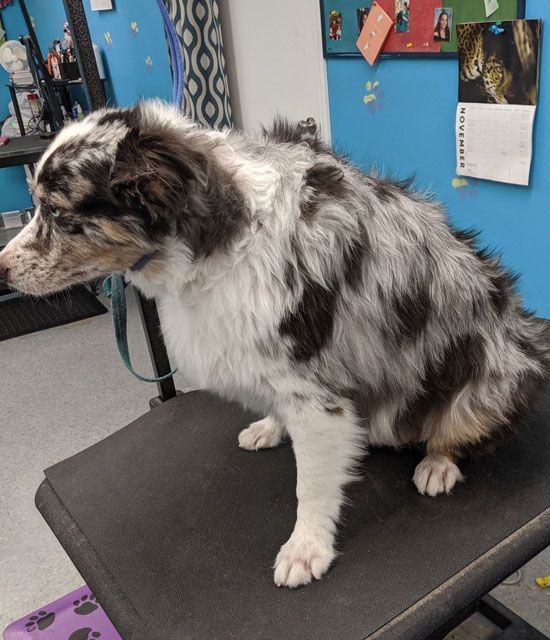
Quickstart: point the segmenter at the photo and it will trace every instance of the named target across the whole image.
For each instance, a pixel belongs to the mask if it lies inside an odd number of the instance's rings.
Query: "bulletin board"
[[[457,47],[456,24],[467,22],[511,20],[525,17],[525,0],[498,0],[499,8],[487,18],[484,0],[375,0],[396,22],[383,48],[381,57],[428,57],[441,58],[457,56]],[[361,56],[356,43],[364,17],[370,9],[374,0],[320,0],[324,54],[325,58],[343,56]],[[446,15],[447,31],[441,31],[445,36],[436,40],[434,34],[439,17],[443,10]]]

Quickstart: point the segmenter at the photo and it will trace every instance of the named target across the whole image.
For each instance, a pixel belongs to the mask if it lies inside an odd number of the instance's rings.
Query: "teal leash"
[[[103,292],[110,300],[117,348],[121,358],[125,366],[135,377],[144,382],[160,382],[171,377],[176,373],[177,369],[161,377],[146,377],[136,372],[132,366],[129,351],[127,335],[127,310],[125,290],[126,284],[122,275],[114,272],[103,281]],[[143,266],[143,264],[138,264],[142,259],[135,264],[138,265],[137,270]]]

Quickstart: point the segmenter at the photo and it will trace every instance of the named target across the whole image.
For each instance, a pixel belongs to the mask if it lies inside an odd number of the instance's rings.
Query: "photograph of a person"
[[[340,41],[342,37],[342,13],[338,11],[329,11],[329,23],[328,21],[329,36],[330,40],[336,41]]]
[[[358,34],[360,34],[365,23],[366,23],[369,13],[371,7],[370,6],[366,7],[362,7],[357,9],[357,18]]]
[[[445,42],[450,42],[452,29],[452,8],[435,8],[434,32],[433,35],[434,41]]]
[[[409,32],[410,22],[410,0],[395,0],[395,31],[399,33],[405,33]]]
[[[515,20],[511,21],[458,24],[456,28],[459,60],[459,102],[465,102],[501,104],[537,105],[541,24],[541,20]]]

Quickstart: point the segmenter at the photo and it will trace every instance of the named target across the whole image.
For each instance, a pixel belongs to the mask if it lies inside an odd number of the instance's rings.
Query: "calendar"
[[[456,173],[460,175],[521,185],[528,185],[532,156],[532,143],[538,93],[541,20],[517,20],[479,23],[457,24],[459,59],[459,99],[456,115]]]
[[[457,142],[457,174],[479,178],[528,186],[532,152],[532,138],[536,107],[532,106],[458,103],[456,124]]]

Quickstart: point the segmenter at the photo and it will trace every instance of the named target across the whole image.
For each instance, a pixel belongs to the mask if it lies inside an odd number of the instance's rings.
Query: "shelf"
[[[82,78],[77,80],[52,80],[52,86],[57,87],[78,86],[83,84]],[[8,83],[6,86],[21,90],[25,90],[38,89],[34,83],[23,85]]]
[[[53,138],[42,138],[38,135],[25,135],[27,136],[10,138],[9,142],[4,146],[0,147],[0,168],[22,165],[32,164],[37,162],[51,142]]]

